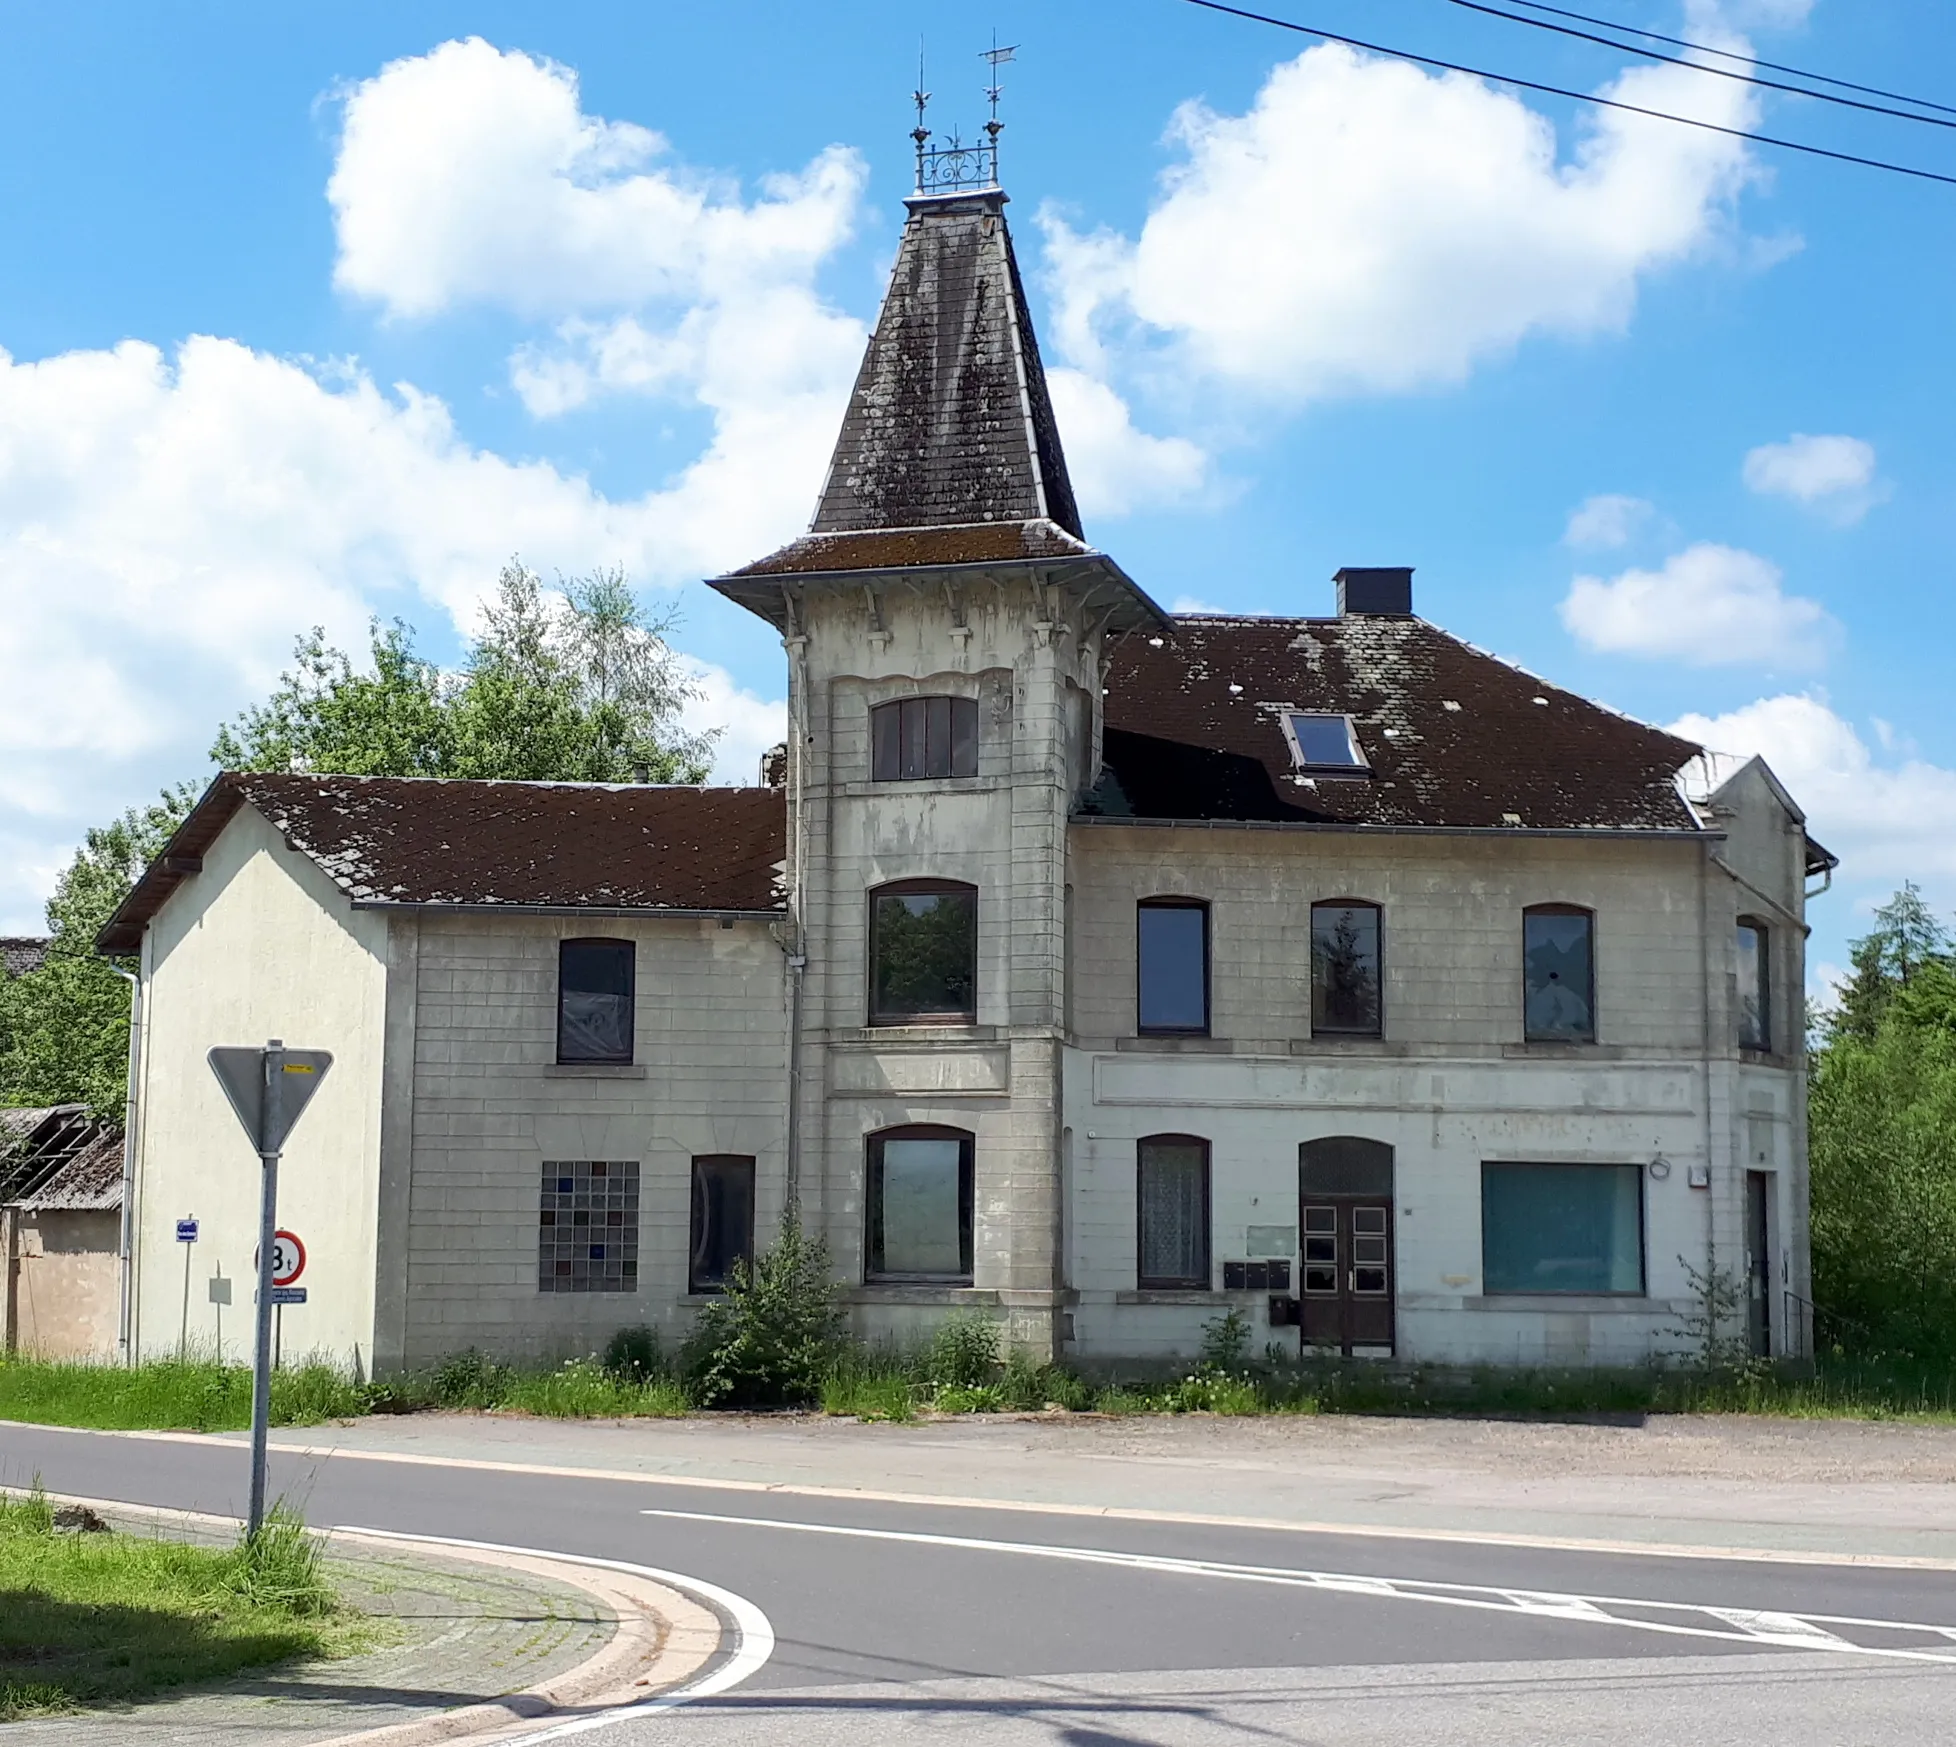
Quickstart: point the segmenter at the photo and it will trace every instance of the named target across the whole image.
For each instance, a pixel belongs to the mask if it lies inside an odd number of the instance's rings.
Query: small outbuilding
[[[120,1304],[120,1242],[123,1195],[123,1135],[117,1126],[96,1121],[82,1105],[0,1111],[0,1250],[5,1254],[4,1349],[45,1358],[108,1358],[117,1350]]]

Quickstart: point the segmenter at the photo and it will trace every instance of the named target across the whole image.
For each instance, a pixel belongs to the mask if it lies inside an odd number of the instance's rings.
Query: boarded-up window
[[[1138,1286],[1143,1289],[1207,1289],[1211,1283],[1209,1199],[1209,1145],[1204,1139],[1181,1135],[1147,1137],[1138,1143]]]
[[[915,1125],[883,1131],[868,1137],[868,1278],[887,1280],[969,1281],[972,1271],[973,1137],[966,1131],[932,1125]]]
[[[899,699],[872,708],[872,780],[882,781],[975,776],[977,772],[978,713],[976,700],[944,696]]]
[[[639,1163],[632,1161],[544,1161],[541,1176],[538,1286],[544,1292],[636,1292],[639,1230]]]

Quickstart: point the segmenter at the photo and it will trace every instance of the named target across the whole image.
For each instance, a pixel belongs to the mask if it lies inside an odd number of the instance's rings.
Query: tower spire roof
[[[851,396],[810,532],[816,534],[1044,520],[1080,539],[1081,526],[1004,209],[1007,196],[996,186],[912,196],[888,292]]]

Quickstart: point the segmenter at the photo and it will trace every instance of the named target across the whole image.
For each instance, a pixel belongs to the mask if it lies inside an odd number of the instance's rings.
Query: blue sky
[[[804,522],[900,222],[919,30],[928,38],[934,124],[976,126],[991,19],[939,4],[465,6],[394,4],[296,12],[228,4],[10,9],[0,94],[0,742],[0,931],[26,930],[83,827],[177,778],[200,778],[214,724],[263,691],[306,624],[354,641],[369,613],[406,616],[440,655],[511,552],[549,576],[616,561],[684,617],[675,641],[702,664],[702,720],[726,723],[725,775],[748,776],[783,692],[778,644],[693,579],[771,548]],[[1956,714],[1946,704],[1956,562],[1956,429],[1949,417],[1956,191],[1383,63],[1167,0],[1052,0],[996,8],[1007,68],[1005,183],[1091,533],[1162,600],[1253,612],[1325,612],[1338,565],[1414,563],[1418,607],[1441,624],[1595,698],[1773,761],[1847,865],[1816,915],[1815,959],[1827,964],[1905,876],[1956,910]],[[1432,0],[1273,0],[1271,11],[1547,83],[1600,91],[1956,174],[1956,136],[1664,69]],[[1592,0],[1585,10],[1956,104],[1956,16],[1926,0]]]

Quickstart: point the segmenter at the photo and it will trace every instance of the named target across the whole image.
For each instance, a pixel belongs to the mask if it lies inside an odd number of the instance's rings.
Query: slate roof
[[[10,976],[24,975],[39,968],[44,960],[49,943],[46,938],[30,937],[0,937],[0,972]]]
[[[850,399],[811,531],[817,533],[1047,519],[1078,539],[1081,528],[1003,208],[1007,197],[996,190],[912,199],[885,299]]]
[[[1166,635],[1128,637],[1114,653],[1106,680],[1105,775],[1079,809],[1087,816],[1306,822],[1443,827],[1692,831],[1700,826],[1679,792],[1675,773],[1701,750],[1694,744],[1610,711],[1511,666],[1415,617],[1357,616],[1329,619],[1178,617]],[[1299,777],[1279,718],[1289,710],[1349,715],[1372,774],[1353,778]]]
[[[228,772],[219,777],[101,932],[99,951],[134,952],[145,927],[179,883],[199,871],[202,856],[242,805],[252,805],[357,904],[762,913],[781,910],[786,808],[780,790],[482,781]]]

